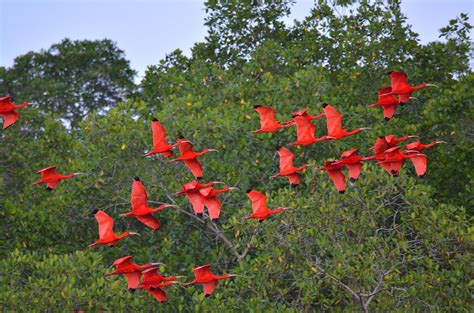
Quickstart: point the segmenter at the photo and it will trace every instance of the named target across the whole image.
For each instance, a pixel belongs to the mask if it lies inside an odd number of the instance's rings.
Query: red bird
[[[139,235],[138,233],[130,232],[125,232],[119,235],[115,234],[113,230],[114,220],[108,215],[104,211],[96,210],[95,217],[98,223],[99,229],[99,240],[98,240],[87,247],[91,247],[101,245],[107,245],[112,248],[119,240],[130,235]]]
[[[161,263],[149,263],[142,265],[137,265],[131,261],[132,256],[125,256],[114,261],[112,265],[115,267],[115,271],[111,273],[107,273],[106,276],[119,275],[125,275],[127,282],[129,291],[134,291],[138,288],[143,270],[152,266],[159,265],[165,265]]]
[[[29,105],[29,103],[26,103],[18,105],[14,105],[10,100],[11,96],[0,97],[0,115],[3,119],[4,120],[3,125],[3,129],[5,129],[9,127],[18,121],[19,113],[15,110],[25,107]]]
[[[56,166],[53,166],[42,169],[36,173],[41,174],[41,179],[32,184],[37,185],[46,184],[48,190],[50,191],[54,189],[62,180],[74,177],[83,173],[73,173],[65,175],[58,174],[56,171]]]
[[[327,125],[328,137],[331,137],[333,139],[340,139],[345,137],[350,136],[359,132],[362,130],[367,130],[371,128],[356,128],[351,131],[346,131],[342,126],[342,116],[337,112],[335,108],[325,103],[323,105],[324,111],[327,121]]]
[[[138,177],[135,177],[132,186],[132,192],[131,199],[132,211],[128,213],[120,214],[120,216],[134,216],[141,222],[154,230],[158,230],[160,227],[160,222],[151,214],[163,210],[169,207],[176,207],[178,206],[167,204],[163,204],[156,208],[150,208],[147,203],[147,195],[146,190],[143,184]]]
[[[253,131],[253,133],[257,133],[274,132],[282,128],[286,128],[290,126],[292,126],[287,123],[282,124],[275,120],[275,111],[273,108],[265,106],[257,105],[253,107],[255,108],[255,110],[259,113],[260,119],[260,129],[255,131]]]
[[[341,163],[348,168],[349,172],[349,179],[352,184],[356,181],[360,174],[363,166],[362,161],[367,161],[373,158],[369,157],[367,158],[361,157],[358,153],[358,149],[353,149],[346,151],[341,154],[341,158],[338,163]]]
[[[207,207],[210,219],[214,221],[218,220],[220,213],[221,208],[221,204],[220,200],[215,197],[221,193],[227,192],[231,190],[239,190],[235,187],[226,187],[219,190],[212,187],[207,187],[205,188],[201,188],[199,191],[202,197],[201,197],[203,204]]]
[[[383,154],[383,157],[379,156],[376,156],[378,162],[391,176],[395,177],[399,177],[399,172],[407,158],[411,159],[415,158],[417,159],[413,162],[418,176],[423,176],[426,171],[426,156],[417,152],[412,150],[400,151],[401,147],[400,146],[396,146],[386,150]]]
[[[324,113],[318,114],[320,115],[313,116],[307,113],[307,109],[306,108],[299,111],[294,112],[292,115],[293,119],[294,118],[298,116],[301,116],[307,119],[308,120],[313,120],[321,118],[325,116],[325,114]]]
[[[252,214],[243,218],[244,219],[256,219],[260,222],[267,219],[271,215],[273,215],[281,212],[287,210],[287,208],[281,207],[277,209],[273,210],[269,210],[266,203],[267,199],[265,195],[258,191],[249,189],[246,193],[250,200],[252,204]]]
[[[177,283],[175,279],[184,277],[186,276],[181,276],[165,277],[157,273],[158,268],[151,268],[142,272],[143,276],[142,282],[139,288],[144,289],[154,297],[160,302],[164,302],[168,301],[165,291],[161,288]]]
[[[345,164],[339,161],[334,160],[330,160],[325,162],[323,167],[318,169],[320,171],[327,171],[328,174],[331,180],[332,180],[338,191],[338,192],[342,194],[345,193],[346,185],[346,180],[345,176],[342,171],[342,169],[345,165]]]
[[[381,154],[388,149],[393,147],[397,145],[400,142],[408,140],[406,139],[415,138],[419,136],[414,135],[397,138],[392,135],[387,135],[389,136],[382,136],[378,137],[373,148],[375,155],[377,155]]]
[[[284,147],[278,147],[278,153],[280,160],[279,166],[280,168],[280,172],[270,177],[272,178],[281,177],[287,177],[292,187],[297,187],[300,183],[300,178],[301,176],[300,171],[307,167],[314,166],[311,164],[305,164],[299,167],[295,167],[293,164],[294,154],[288,149]]]
[[[397,107],[400,102],[400,100],[394,96],[388,93],[392,92],[392,88],[390,87],[385,87],[378,90],[378,102],[373,104],[369,105],[369,107],[382,107],[384,115],[384,119],[387,121],[392,118],[395,113]]]
[[[431,86],[436,87],[438,86],[431,84],[423,84],[416,86],[412,86],[408,84],[407,79],[407,74],[402,71],[392,71],[388,73],[391,79],[391,85],[392,91],[385,95],[399,95],[399,101],[403,103],[407,103],[411,95],[414,91]]]
[[[170,150],[178,144],[176,143],[172,145],[167,143],[166,138],[166,131],[162,124],[154,117],[151,124],[152,128],[153,150],[145,154],[144,156],[147,156],[159,153],[165,157],[171,157],[174,153]]]
[[[292,125],[295,124],[297,129],[297,140],[289,145],[300,145],[305,146],[310,145],[314,143],[326,140],[336,139],[331,137],[325,136],[318,138],[315,137],[315,133],[316,127],[311,121],[306,118],[301,116],[297,116],[290,122]]]
[[[185,164],[195,177],[197,179],[201,179],[203,176],[202,165],[196,158],[209,152],[218,152],[214,149],[209,149],[207,148],[200,152],[193,151],[193,144],[189,141],[184,138],[185,137],[180,137],[180,139],[178,142],[181,156],[171,161],[172,162],[183,161]]]
[[[419,154],[420,153],[425,149],[434,146],[438,144],[447,143],[443,141],[434,141],[428,144],[422,144],[422,143],[418,141],[416,142],[410,143],[406,145],[406,148],[410,151],[414,151],[408,154],[414,154],[415,156],[411,158],[410,159],[414,166],[417,173],[418,177],[424,177],[427,167],[427,158],[423,156],[425,155],[420,155],[415,152],[416,150]]]
[[[191,203],[192,206],[195,213],[198,217],[202,217],[203,213],[204,205],[202,197],[203,197],[199,191],[200,189],[209,187],[215,184],[222,184],[222,182],[213,181],[206,184],[201,184],[197,181],[193,181],[182,186],[183,188],[174,195],[180,195],[185,194]]]
[[[209,297],[214,291],[218,284],[218,281],[232,277],[236,277],[240,275],[230,274],[225,274],[221,276],[217,276],[210,271],[211,265],[205,265],[192,269],[193,273],[194,271],[195,279],[185,285],[196,284],[203,284],[205,297]]]

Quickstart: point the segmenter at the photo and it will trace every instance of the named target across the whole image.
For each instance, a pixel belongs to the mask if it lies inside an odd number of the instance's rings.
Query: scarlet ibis
[[[384,119],[387,121],[392,118],[400,101],[399,99],[394,96],[389,94],[392,90],[392,88],[390,87],[385,87],[378,90],[378,99],[377,103],[375,103],[368,106],[371,107],[382,107],[384,115]]]
[[[395,146],[400,142],[405,141],[411,138],[415,138],[419,137],[415,135],[405,136],[398,138],[392,135],[387,135],[389,136],[381,136],[377,138],[375,144],[372,149],[374,150],[375,155],[381,154],[388,149]]]
[[[166,140],[166,131],[162,124],[155,118],[153,118],[151,123],[152,131],[153,146],[153,150],[145,154],[144,156],[147,156],[159,153],[165,157],[171,157],[174,151],[170,150],[178,144],[176,143],[172,145],[168,144]]]
[[[297,140],[289,145],[300,145],[305,146],[310,145],[314,143],[326,140],[336,139],[331,137],[325,136],[318,138],[315,137],[315,133],[316,127],[311,121],[306,118],[301,116],[298,116],[293,119],[291,123],[296,125],[297,133]]]
[[[54,189],[62,180],[74,177],[83,173],[72,173],[65,175],[58,174],[56,171],[56,166],[51,166],[46,168],[45,168],[38,171],[39,172],[36,173],[41,174],[41,179],[32,184],[37,185],[46,184],[48,190],[50,191]]]
[[[301,116],[309,120],[313,120],[321,118],[322,118],[326,115],[323,113],[322,113],[318,115],[314,116],[307,113],[307,108],[300,110],[293,113],[292,116],[294,118],[298,116]]]
[[[328,174],[330,178],[333,182],[338,192],[342,194],[345,193],[346,185],[346,180],[345,176],[342,171],[342,169],[345,165],[345,164],[339,161],[335,160],[329,160],[324,163],[324,166],[318,169],[320,171],[327,171]]]
[[[160,302],[164,302],[169,301],[163,288],[164,287],[177,283],[175,279],[184,277],[185,276],[165,277],[157,273],[158,268],[151,268],[142,272],[143,276],[142,284],[140,284],[140,288],[145,290],[149,293],[156,299]]]
[[[422,154],[415,150],[400,151],[401,147],[399,146],[395,146],[385,151],[382,156],[380,155],[376,156],[378,162],[391,176],[395,177],[399,176],[399,172],[407,158],[416,158],[417,160],[413,162],[418,176],[423,176],[426,171],[426,155]]]
[[[125,256],[114,261],[112,265],[115,267],[115,271],[111,273],[107,273],[106,276],[121,275],[125,275],[127,282],[129,291],[133,291],[138,288],[143,270],[152,266],[161,265],[165,265],[161,263],[147,263],[143,265],[137,265],[131,261],[132,256]]]
[[[209,297],[214,291],[218,284],[218,281],[229,278],[240,276],[233,274],[226,274],[219,276],[216,275],[211,272],[211,266],[210,264],[197,267],[192,270],[194,273],[195,279],[185,285],[196,284],[203,284],[204,293],[206,297]]]
[[[257,106],[253,106],[258,113],[260,117],[260,129],[255,131],[253,131],[253,133],[257,133],[274,132],[282,128],[285,128],[290,126],[292,126],[286,123],[282,124],[280,122],[276,121],[274,116],[276,111],[272,108],[267,106],[255,105]]]
[[[287,177],[291,185],[291,186],[295,187],[299,185],[301,176],[300,171],[307,167],[312,166],[312,164],[304,164],[299,167],[295,167],[293,163],[294,155],[290,150],[284,147],[279,147],[278,153],[280,160],[279,166],[280,168],[280,172],[270,177],[272,178],[281,177]]]
[[[392,91],[385,95],[399,95],[399,101],[404,103],[408,102],[409,99],[412,93],[417,90],[428,87],[437,87],[436,85],[423,83],[423,84],[416,86],[412,86],[408,84],[407,79],[407,73],[400,71],[392,71],[388,73],[391,79],[391,85]]]
[[[3,129],[5,129],[9,127],[15,123],[18,120],[19,114],[16,110],[25,107],[29,105],[29,103],[24,103],[19,105],[15,105],[10,101],[11,97],[9,96],[5,96],[0,98],[0,115],[3,119]]]
[[[197,179],[201,179],[203,176],[202,167],[201,163],[196,158],[209,152],[218,152],[214,149],[209,149],[207,148],[200,152],[193,151],[193,144],[181,136],[178,142],[181,156],[173,160],[170,162],[183,161],[185,164],[195,177]]]
[[[107,214],[101,210],[96,210],[95,217],[98,223],[99,229],[99,239],[87,247],[91,247],[101,245],[107,245],[112,248],[119,240],[125,237],[132,235],[139,235],[138,233],[132,232],[125,232],[119,235],[116,234],[113,230],[114,220]]]
[[[434,146],[438,144],[447,143],[443,141],[434,141],[428,144],[422,144],[421,142],[417,141],[413,142],[406,145],[407,151],[412,151],[414,152],[408,153],[416,155],[410,158],[410,159],[414,166],[417,173],[418,177],[424,177],[427,167],[427,159],[424,155],[420,155],[415,152],[414,151],[416,151],[420,153],[425,149]]]
[[[182,189],[174,194],[179,195],[185,194],[191,203],[192,206],[195,213],[198,217],[202,217],[203,213],[204,205],[202,197],[203,197],[199,191],[200,189],[204,188],[209,187],[215,184],[221,184],[221,182],[212,181],[206,184],[201,184],[197,181],[193,181],[182,186]]]
[[[160,227],[160,222],[151,214],[163,210],[169,207],[176,207],[178,206],[167,204],[163,204],[156,208],[150,208],[147,203],[147,195],[145,187],[138,177],[135,177],[133,181],[131,199],[132,211],[127,213],[121,214],[119,215],[124,217],[134,216],[141,222],[154,230],[158,230]]]
[[[327,125],[328,137],[332,137],[334,139],[340,139],[357,133],[361,131],[371,129],[366,127],[362,128],[356,128],[352,131],[348,131],[342,128],[342,116],[338,113],[336,109],[330,105],[324,102],[323,107],[324,111],[327,121]]]
[[[267,219],[271,215],[273,215],[281,212],[287,210],[287,208],[281,207],[277,209],[273,210],[268,209],[266,202],[267,202],[267,197],[262,193],[255,190],[250,190],[250,189],[246,192],[252,204],[252,214],[243,218],[244,219],[256,219],[260,222]]]
[[[352,184],[356,181],[360,174],[363,166],[362,161],[366,161],[371,159],[371,157],[363,157],[358,154],[358,149],[352,149],[342,153],[339,162],[343,164],[348,168],[349,172],[349,179]]]
[[[216,197],[218,194],[227,192],[231,190],[239,190],[235,187],[226,187],[222,189],[215,189],[211,187],[200,188],[199,192],[201,195],[203,204],[207,207],[210,219],[214,221],[218,219],[220,214],[221,208],[221,201]]]

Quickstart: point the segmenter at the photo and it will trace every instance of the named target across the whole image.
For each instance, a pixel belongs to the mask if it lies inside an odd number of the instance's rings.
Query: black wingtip
[[[283,146],[277,145],[276,148],[277,151],[279,151],[282,147]]]
[[[388,117],[384,117],[384,121],[386,122],[390,120],[390,118]]]
[[[350,178],[350,182],[352,183],[355,183],[356,181],[356,179],[354,178]]]
[[[386,137],[382,136],[377,137],[380,139],[384,139]]]
[[[196,215],[198,218],[202,218],[203,217],[203,213],[196,213]]]
[[[291,188],[297,189],[296,188],[300,185],[296,184],[290,184]]]
[[[135,182],[136,181],[140,181],[140,179],[137,175],[136,177],[134,177]]]
[[[260,105],[254,105],[254,107],[253,105],[254,109],[256,109],[262,106]]]
[[[202,175],[201,177],[196,177],[196,181],[197,180],[199,181],[203,179]]]
[[[247,194],[251,192],[253,190],[251,189],[247,189],[246,192]]]
[[[386,75],[390,76],[394,71],[390,71],[386,73],[388,74]]]
[[[128,288],[128,291],[132,293],[133,293],[137,290],[134,288]]]
[[[339,194],[344,194],[345,192],[345,190],[341,190],[340,192],[339,190]]]
[[[47,187],[46,190],[50,192],[53,191],[53,188]]]
[[[264,219],[260,220],[257,222],[261,223],[265,220],[262,220]]]
[[[426,174],[422,174],[424,175],[419,175],[418,178],[424,178]]]
[[[96,209],[92,211],[91,215],[94,215],[100,210]]]
[[[181,134],[179,134],[178,138],[181,139],[185,139],[185,137]]]
[[[158,119],[154,117],[152,120],[154,122],[158,122]]]
[[[210,220],[215,223],[216,223],[220,220],[217,218],[215,218]]]
[[[328,106],[328,104],[327,103],[323,103],[322,106],[324,108]]]
[[[207,298],[211,296],[210,294],[205,294],[206,299]]]

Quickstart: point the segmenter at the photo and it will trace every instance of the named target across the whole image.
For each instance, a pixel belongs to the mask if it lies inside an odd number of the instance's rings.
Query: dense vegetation
[[[0,303],[6,311],[60,311],[78,309],[89,311],[312,311],[316,310],[383,311],[469,311],[472,307],[473,230],[472,221],[472,141],[474,76],[469,66],[470,27],[466,14],[462,14],[439,32],[443,40],[422,45],[401,12],[399,1],[336,1],[338,5],[318,0],[308,17],[289,28],[282,21],[292,7],[289,2],[206,1],[208,35],[205,42],[195,44],[190,58],[175,50],[157,65],[151,65],[139,87],[131,84],[133,73],[122,53],[111,41],[71,42],[67,40],[49,50],[18,57],[12,68],[0,68],[0,94],[14,94],[16,102],[33,101],[39,105],[23,110],[18,123],[0,134],[0,210],[1,220]],[[347,127],[369,126],[374,129],[336,142],[324,142],[295,150],[298,163],[309,162],[321,165],[324,160],[338,157],[342,151],[358,146],[365,155],[377,136],[419,134],[423,142],[439,139],[449,143],[426,152],[429,156],[428,173],[424,179],[418,179],[408,162],[399,178],[391,178],[376,164],[365,165],[361,178],[343,195],[338,194],[326,174],[306,169],[301,187],[291,189],[285,179],[269,180],[277,170],[276,147],[293,141],[294,129],[271,134],[250,135],[259,126],[253,104],[271,105],[278,110],[277,119],[287,120],[296,109],[308,107],[311,113],[319,113],[323,102],[330,103],[343,113]],[[240,219],[250,212],[250,203],[243,192],[226,193],[219,225],[182,214],[192,209],[186,199],[173,194],[193,178],[183,166],[160,158],[142,158],[144,151],[151,147],[150,118],[157,117],[166,127],[171,138],[183,134],[199,148],[211,147],[220,151],[203,157],[205,180],[219,180],[243,190],[254,188],[269,194],[270,207],[287,206],[291,209],[261,224]],[[128,293],[122,277],[104,278],[112,261],[130,253],[138,263],[156,260],[166,263],[163,272],[192,276],[191,267],[212,262],[216,273],[233,272],[244,276],[223,283],[213,296],[205,299],[199,287],[169,287],[170,302],[161,305],[145,292]],[[409,73],[410,82],[433,82],[441,87],[418,92],[415,104],[401,107],[394,119],[384,124],[381,111],[367,107],[376,100],[376,90],[390,83],[386,71],[401,68]],[[157,215],[163,227],[154,233],[133,219],[117,217],[128,210],[132,177],[139,176],[148,189],[150,200],[177,203],[182,210],[169,209]],[[125,239],[113,248],[84,249],[97,238],[97,226],[91,211],[105,208],[116,220],[117,229],[139,231],[142,236]],[[37,178],[36,170],[56,163],[60,172],[87,172],[60,185],[53,193],[31,185]],[[319,135],[324,133],[324,122],[316,121]]]

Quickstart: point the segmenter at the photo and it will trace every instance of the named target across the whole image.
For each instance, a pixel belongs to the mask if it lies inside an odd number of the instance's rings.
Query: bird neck
[[[271,215],[279,213],[285,210],[283,209],[285,208],[280,208],[273,210],[269,210],[269,214]]]
[[[429,85],[424,83],[422,84],[421,84],[417,86],[412,86],[411,89],[412,91],[417,90],[428,87]]]
[[[125,232],[121,234],[116,236],[118,238],[116,239],[121,239],[130,235],[129,232]]]
[[[225,275],[217,276],[215,274],[214,278],[215,280],[219,280],[226,279],[232,277],[228,274],[223,274]]]
[[[349,136],[357,133],[361,131],[361,129],[359,128],[355,128],[354,130],[347,132],[346,130],[345,135],[345,136]]]

